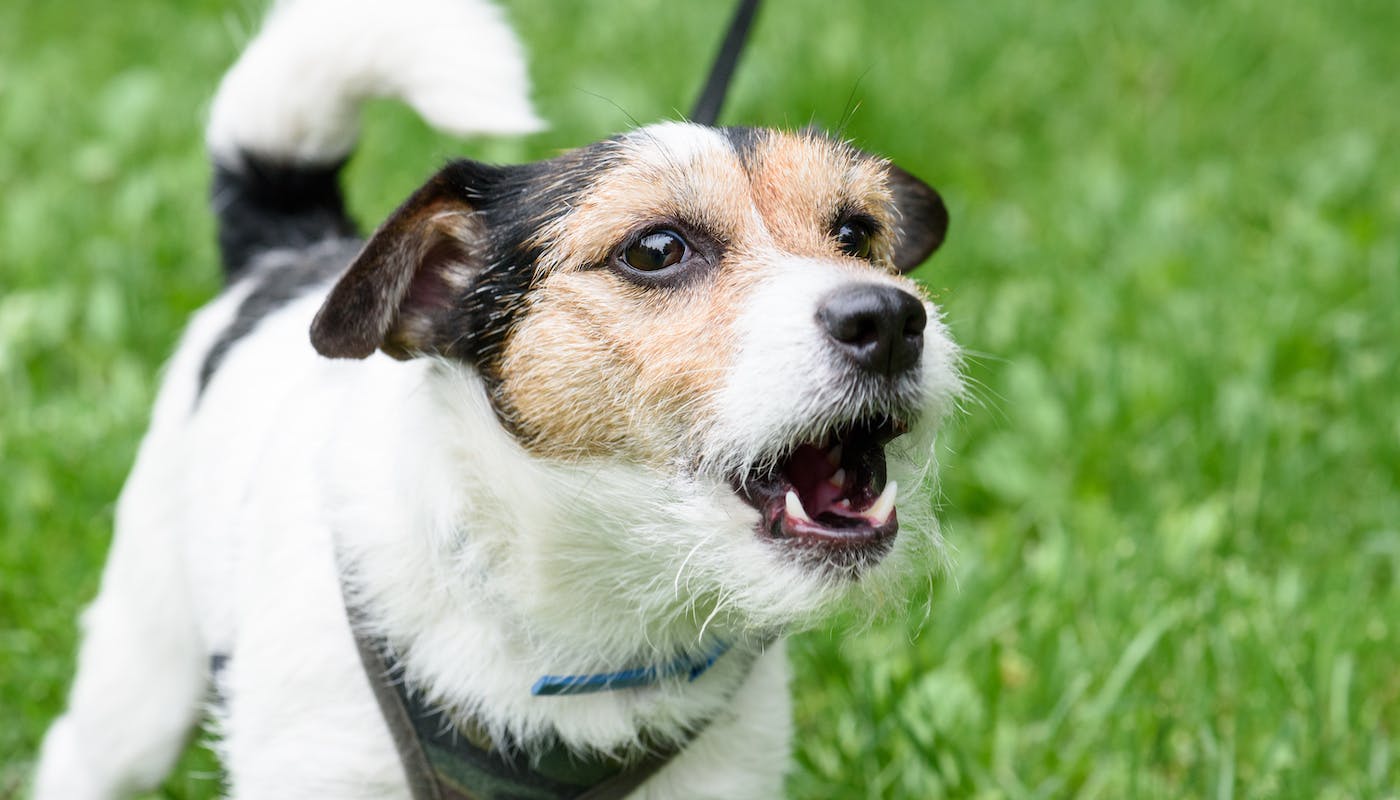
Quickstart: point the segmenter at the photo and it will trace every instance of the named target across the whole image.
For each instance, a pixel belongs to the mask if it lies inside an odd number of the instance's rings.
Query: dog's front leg
[[[311,797],[326,800],[408,800],[409,796],[398,757],[354,653],[350,650],[346,669],[337,668],[322,674],[265,673],[259,677],[233,678],[240,696],[229,710],[229,736],[222,742],[229,774],[229,799],[234,800],[300,800]]]
[[[122,797],[157,786],[181,753],[196,719],[207,685],[205,649],[199,633],[186,570],[186,535],[168,489],[171,467],[168,444],[153,434],[143,445],[142,453],[118,504],[115,536],[98,596],[83,616],[84,633],[67,711],[51,727],[44,740],[34,784],[34,800],[105,800]]]
[[[408,798],[398,756],[358,656],[344,606],[330,531],[318,513],[318,502],[276,471],[267,473],[260,496],[267,499],[248,520],[249,545],[241,557],[236,615],[240,624],[220,686],[226,706],[221,747],[228,773],[230,797],[240,800],[368,800]],[[277,461],[291,466],[292,474],[310,468],[289,453]]]

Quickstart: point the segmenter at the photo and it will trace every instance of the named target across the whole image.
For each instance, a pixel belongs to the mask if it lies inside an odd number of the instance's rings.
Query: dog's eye
[[[836,231],[836,237],[839,248],[845,254],[855,258],[868,259],[870,255],[872,231],[869,224],[857,219],[841,222]]]
[[[684,258],[687,249],[685,241],[674,231],[663,229],[643,234],[625,248],[621,254],[622,261],[633,269],[644,272],[653,272],[665,269],[678,263]]]

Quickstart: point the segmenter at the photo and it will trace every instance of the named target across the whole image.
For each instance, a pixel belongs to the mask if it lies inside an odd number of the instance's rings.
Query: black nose
[[[896,378],[917,364],[922,351],[924,330],[927,323],[927,315],[920,300],[907,292],[881,284],[865,283],[844,286],[827,296],[817,311],[817,318],[842,351],[863,368],[871,373]]]

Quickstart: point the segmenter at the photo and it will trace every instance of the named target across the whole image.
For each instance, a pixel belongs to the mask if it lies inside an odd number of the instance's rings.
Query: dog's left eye
[[[836,230],[836,240],[841,251],[845,254],[855,258],[868,259],[870,255],[872,231],[870,225],[862,220],[852,219],[839,224]]]
[[[626,247],[621,254],[621,259],[630,268],[644,272],[654,272],[668,268],[682,261],[685,256],[687,247],[683,238],[674,231],[663,229],[643,234]]]

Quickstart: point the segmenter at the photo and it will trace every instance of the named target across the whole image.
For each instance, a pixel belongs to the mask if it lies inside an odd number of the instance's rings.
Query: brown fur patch
[[[735,344],[735,321],[753,271],[719,270],[713,281],[668,292],[640,288],[610,272],[596,270],[554,275],[535,291],[535,299],[510,341],[503,364],[503,393],[508,399],[513,422],[529,447],[542,455],[564,458],[611,456],[660,465],[674,460],[678,443],[685,440],[711,394],[720,387]]]
[[[838,210],[868,215],[880,224],[881,234],[873,244],[872,253],[881,258],[888,258],[892,195],[886,183],[884,162],[863,154],[844,144],[815,133],[774,135],[762,140],[751,157],[752,197],[774,235],[777,246],[792,254],[819,257],[835,256],[830,227]]]
[[[726,242],[763,226],[749,198],[749,179],[735,154],[721,137],[707,132],[692,142],[688,153],[649,136],[645,128],[623,140],[609,170],[597,177],[591,191],[578,199],[569,213],[541,229],[532,242],[544,251],[539,268],[546,272],[603,263],[626,234],[647,223],[674,220],[690,222]]]

